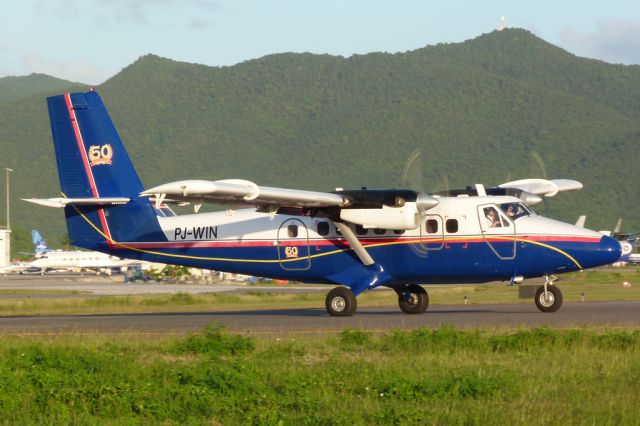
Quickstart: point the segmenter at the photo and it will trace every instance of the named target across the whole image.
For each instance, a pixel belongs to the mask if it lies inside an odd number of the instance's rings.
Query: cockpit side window
[[[503,223],[501,222],[500,215],[495,207],[484,207],[483,211],[485,218],[487,228],[495,228],[502,227]]]
[[[504,203],[499,205],[500,209],[512,220],[515,220],[521,217],[526,216],[530,216],[531,212],[528,208],[524,203],[512,202],[514,203]]]

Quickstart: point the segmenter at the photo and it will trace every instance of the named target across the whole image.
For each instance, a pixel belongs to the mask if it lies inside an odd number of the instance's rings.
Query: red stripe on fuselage
[[[69,93],[65,93],[64,97],[75,136],[78,147],[89,183],[92,195],[96,198],[99,198],[99,194],[87,155],[82,136],[77,120],[71,99]],[[103,231],[107,237],[107,242],[111,247],[111,238],[110,233],[104,212],[105,211],[101,208],[97,210],[102,225]]]
[[[123,242],[122,244],[130,247],[143,249],[178,248],[221,248],[228,247],[232,248],[253,247],[300,246],[306,246],[308,241],[308,246],[338,246],[349,247],[348,242],[344,239],[328,239],[304,240],[261,240],[239,241],[179,241],[157,242]],[[443,242],[449,244],[457,244],[491,242],[508,242],[509,235],[499,238],[489,238],[477,237],[446,239],[421,239],[417,237],[391,238],[383,238],[360,240],[363,245],[368,246],[382,244],[437,244]],[[524,242],[528,241],[549,243],[566,242],[575,242],[596,243],[601,240],[596,237],[566,236],[537,236],[517,236],[517,242]]]

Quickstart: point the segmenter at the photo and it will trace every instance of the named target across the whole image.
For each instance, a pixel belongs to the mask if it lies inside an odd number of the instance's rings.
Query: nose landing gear
[[[545,282],[543,286],[539,287],[535,294],[535,303],[539,310],[543,312],[556,312],[561,307],[563,300],[562,292],[553,283],[557,278],[553,276],[545,275]]]

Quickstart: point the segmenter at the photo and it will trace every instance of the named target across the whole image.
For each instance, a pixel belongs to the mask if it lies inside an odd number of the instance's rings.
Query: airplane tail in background
[[[144,189],[104,105],[97,92],[91,91],[84,93],[69,93],[51,97],[47,99],[62,194],[65,199],[77,199],[82,201],[64,203],[66,221],[71,244],[95,250],[106,251],[115,243],[138,241],[164,241],[165,237],[160,228],[153,208],[148,198],[138,196]],[[120,198],[119,203],[103,201],[115,198]]]
[[[35,229],[31,231],[32,235],[32,240],[34,247],[36,257],[37,256],[41,254],[52,250],[48,248],[48,247],[47,243],[37,230],[36,231]]]

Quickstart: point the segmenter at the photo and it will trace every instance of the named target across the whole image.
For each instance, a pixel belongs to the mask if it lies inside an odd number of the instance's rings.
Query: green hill
[[[73,86],[77,86],[80,84],[48,76],[50,75],[34,73],[28,76],[11,76],[0,78],[0,103],[9,102],[13,101],[33,95],[52,92],[61,91]]]
[[[374,53],[346,58],[324,55],[283,53],[220,68],[178,62],[150,55],[141,58],[98,88],[147,187],[179,179],[245,178],[261,184],[323,190],[339,187],[396,187],[406,185],[402,177],[404,164],[414,149],[421,149],[422,182],[419,189],[433,190],[481,182],[490,185],[525,177],[544,177],[534,153],[542,157],[549,177],[565,177],[583,181],[585,190],[547,201],[538,211],[572,222],[581,214],[588,214],[587,226],[598,229],[611,228],[619,216],[624,218],[627,229],[640,229],[637,191],[640,127],[640,68],[578,58],[520,29],[486,34],[463,43],[438,45],[398,54]],[[0,141],[13,169],[14,197],[51,196],[59,192],[44,96],[35,96],[0,105]],[[61,211],[14,203],[12,220],[24,228],[38,227],[52,240],[65,233]]]

